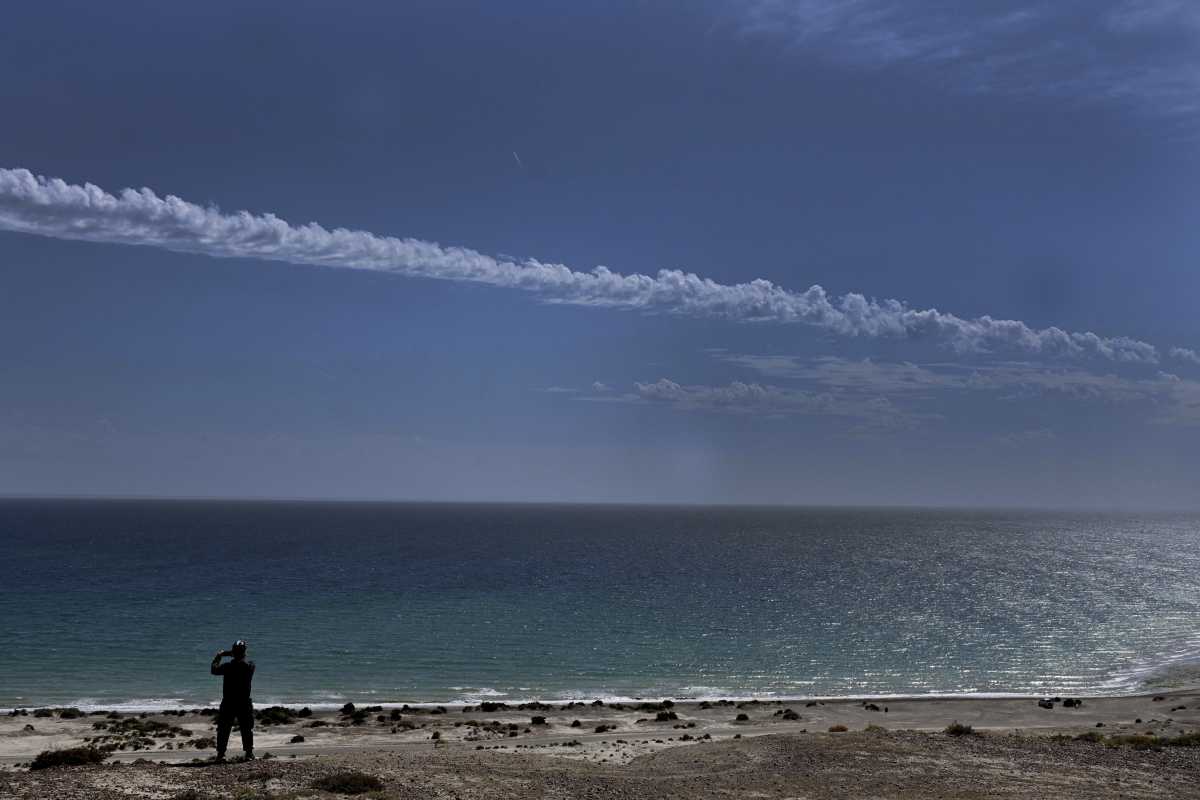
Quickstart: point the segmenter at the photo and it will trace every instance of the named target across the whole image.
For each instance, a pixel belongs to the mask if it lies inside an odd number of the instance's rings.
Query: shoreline
[[[498,703],[512,708],[537,704],[557,706],[572,704],[590,704],[598,701],[606,705],[672,702],[678,704],[721,703],[804,703],[814,701],[825,703],[859,702],[1036,700],[1057,697],[1068,697],[1086,700],[1112,700],[1178,694],[1200,693],[1200,683],[1144,687],[1128,692],[1086,692],[1058,690],[1042,693],[1020,692],[950,692],[830,695],[673,695],[650,696],[598,695],[575,695],[567,697],[511,697],[502,694],[478,696],[472,699],[434,700],[355,698],[322,699],[318,701],[254,700],[254,708],[280,707],[295,710],[307,708],[315,712],[336,711],[349,702],[359,705],[380,706],[385,709],[406,707],[427,709],[441,707],[457,710],[486,703]],[[23,711],[32,712],[43,709],[74,709],[89,715],[109,712],[154,714],[197,711],[218,706],[221,698],[216,697],[200,702],[137,700],[103,703],[74,701],[63,703],[24,704],[15,706],[0,706],[0,717]]]

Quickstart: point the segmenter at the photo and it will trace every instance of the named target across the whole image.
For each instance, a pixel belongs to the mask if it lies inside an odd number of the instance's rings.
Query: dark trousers
[[[232,726],[235,719],[238,723],[242,740],[243,750],[248,754],[253,753],[253,730],[254,718],[252,701],[248,700],[243,702],[222,701],[217,718],[217,755],[221,757],[225,754]]]

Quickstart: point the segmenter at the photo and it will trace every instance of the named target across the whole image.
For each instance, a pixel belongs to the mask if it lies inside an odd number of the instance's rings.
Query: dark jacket
[[[211,674],[223,676],[223,702],[230,703],[240,703],[249,702],[251,698],[251,686],[256,664],[251,661],[235,659],[224,663],[220,663],[220,656],[211,663]]]

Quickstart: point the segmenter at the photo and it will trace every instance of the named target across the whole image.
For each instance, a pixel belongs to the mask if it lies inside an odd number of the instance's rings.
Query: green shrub
[[[102,763],[109,756],[95,747],[79,747],[59,750],[50,750],[41,752],[30,765],[30,770],[39,770],[53,767],[86,765]]]
[[[1160,736],[1148,733],[1144,734],[1114,735],[1104,740],[1109,747],[1130,747],[1137,750],[1158,749],[1164,747],[1200,747],[1200,732],[1189,732],[1174,737],[1168,736]]]
[[[256,712],[257,721],[265,727],[280,724],[287,724],[293,721],[295,714],[288,708],[281,706],[272,706]]]
[[[956,721],[945,728],[945,733],[951,736],[960,737],[977,735],[972,726],[968,725],[964,725]]]
[[[1109,737],[1105,743],[1111,747],[1129,747],[1136,750],[1142,750],[1155,749],[1161,747],[1163,743],[1163,738],[1149,734],[1130,734],[1128,735],[1120,735]]]
[[[1166,743],[1168,746],[1187,747],[1200,747],[1200,732],[1190,732],[1178,736],[1168,740]]]
[[[362,772],[352,771],[344,771],[325,776],[315,781],[311,787],[321,790],[339,794],[355,795],[383,789],[383,783],[376,777]]]
[[[1074,741],[1086,741],[1096,743],[1100,743],[1104,741],[1104,735],[1099,732],[1093,730],[1078,735],[1074,737]]]

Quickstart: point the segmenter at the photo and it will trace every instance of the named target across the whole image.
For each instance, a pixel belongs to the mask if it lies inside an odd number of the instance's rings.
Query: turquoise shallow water
[[[1166,664],[1189,665],[1200,650],[1200,516],[880,509],[784,509],[561,506],[13,500],[0,502],[0,642],[0,705],[160,706],[202,704],[217,698],[220,686],[206,672],[212,652],[245,637],[259,666],[254,695],[259,702],[317,703],[652,696],[784,696],[934,693],[1109,693],[1135,690]]]

